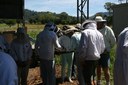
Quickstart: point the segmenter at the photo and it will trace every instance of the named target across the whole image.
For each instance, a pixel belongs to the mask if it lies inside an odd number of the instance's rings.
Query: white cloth
[[[116,52],[116,57],[114,65],[114,85],[128,85],[128,27],[126,28],[119,34],[118,39],[117,47]]]
[[[103,36],[97,29],[96,27],[96,23],[90,22],[92,23],[90,23],[84,28],[87,28],[83,31],[82,31],[80,43],[79,47],[77,53],[78,51],[77,56],[78,56],[84,59],[81,60],[98,60],[100,58],[100,54],[104,52],[105,46]]]
[[[11,56],[3,52],[0,52],[0,85],[18,85],[17,69],[17,67],[15,61],[13,60]]]
[[[79,44],[81,36],[81,32],[75,32],[72,36],[71,38],[72,42],[72,49],[74,50],[78,49]]]
[[[110,52],[111,48],[114,47],[115,43],[116,45],[116,39],[113,31],[110,27],[106,26],[104,28],[99,30],[102,34],[104,38],[105,45],[106,49],[105,47],[106,51]]]
[[[59,43],[58,38],[55,32],[53,31],[49,31],[48,27],[47,29],[45,29],[37,35],[37,37],[35,47],[41,59],[49,60],[53,60],[54,58],[54,54],[55,48],[61,48],[60,44]]]

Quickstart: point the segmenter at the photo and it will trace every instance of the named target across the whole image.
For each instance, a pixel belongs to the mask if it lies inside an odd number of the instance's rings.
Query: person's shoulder
[[[8,61],[7,62],[13,61],[12,57],[8,54],[4,52],[0,52],[0,60],[4,61],[4,62]]]
[[[112,29],[111,27],[106,25],[105,28],[109,30],[113,30]]]

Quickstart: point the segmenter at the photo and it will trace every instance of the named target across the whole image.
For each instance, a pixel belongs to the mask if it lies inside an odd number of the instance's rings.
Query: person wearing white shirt
[[[113,70],[114,74],[113,72],[114,76],[113,74],[114,80],[114,85],[128,85],[128,79],[127,81],[128,77],[128,27],[124,28],[124,30],[118,35],[118,39],[116,51],[116,56],[114,64],[114,72]]]
[[[103,54],[101,54],[101,57],[98,64],[97,71],[97,80],[98,78],[97,84],[100,85],[101,81],[101,69],[102,67],[104,72],[106,83],[106,85],[110,85],[110,73],[109,69],[110,63],[110,52],[112,48],[113,48],[116,43],[116,39],[113,31],[110,27],[106,25],[106,20],[105,20],[100,16],[96,16],[95,21],[96,19],[97,24],[97,28],[102,34],[104,38],[105,46],[105,50]]]
[[[81,30],[81,24],[80,23],[76,24],[76,26],[75,26],[79,30],[75,32],[75,33],[72,35],[71,40],[72,40],[72,48],[74,50],[74,62],[72,66],[72,70],[74,69],[74,71],[72,71],[73,73],[72,74],[73,74],[73,77],[75,75],[76,76],[77,74],[79,85],[85,85],[84,78],[83,78],[82,70],[83,68],[80,66],[79,56],[76,56],[77,55],[77,52],[78,50],[77,50],[79,46],[79,43],[81,38],[81,31],[83,31]],[[76,65],[76,68],[75,68],[75,65]],[[77,70],[76,69],[77,68]],[[74,67],[74,68],[73,67]],[[76,71],[75,71],[76,70]]]
[[[94,83],[95,80],[92,80],[92,78],[95,79],[95,72],[97,65],[98,61],[100,58],[100,54],[104,52],[105,46],[103,36],[97,29],[96,22],[91,20],[86,20],[86,21],[82,23],[82,27],[83,31],[81,33],[81,37],[78,49],[76,54],[78,54],[75,56],[78,56],[80,60],[79,59],[80,63],[80,66],[83,68],[82,71],[81,71],[84,77],[85,85],[95,85],[95,81]]]
[[[73,46],[72,43],[73,45],[71,37],[73,34],[75,30],[78,30],[73,26],[65,26],[62,28],[65,28],[64,33],[64,35],[63,35],[59,38],[59,42],[61,46],[63,46],[64,49],[65,47],[65,51],[69,53],[65,53],[61,54],[61,63],[62,61],[61,73],[62,83],[63,83],[66,77],[68,77],[68,81],[72,83],[73,83],[72,79],[71,78],[72,69],[72,65],[74,57],[74,52],[70,52],[68,51],[73,51],[72,46]],[[67,73],[67,75],[66,74],[66,64],[68,66]]]

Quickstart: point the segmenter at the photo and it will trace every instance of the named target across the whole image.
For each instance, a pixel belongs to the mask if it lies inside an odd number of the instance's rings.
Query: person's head
[[[75,28],[79,29],[77,30],[80,31],[81,29],[81,24],[79,23],[78,22],[75,26]]]
[[[96,23],[94,20],[87,20],[83,22],[81,28],[81,30],[90,29],[96,29],[97,28]]]
[[[67,26],[68,29],[64,31],[65,35],[69,36],[70,38],[74,33],[76,31],[78,31],[78,29],[77,29],[73,26]]]
[[[43,29],[48,29],[50,31],[55,31],[57,27],[53,22],[48,22],[45,26],[45,28]]]
[[[64,31],[68,29],[69,29],[67,25],[65,25],[62,27],[62,31]]]
[[[24,28],[20,27],[17,29],[17,37],[24,38],[26,34],[26,32]]]
[[[55,33],[56,33],[58,37],[62,36],[63,34],[62,30],[58,27],[57,27],[55,31]]]
[[[100,16],[96,16],[95,19],[95,20],[97,23],[97,29],[102,29],[105,25],[106,24],[106,20],[104,19]]]

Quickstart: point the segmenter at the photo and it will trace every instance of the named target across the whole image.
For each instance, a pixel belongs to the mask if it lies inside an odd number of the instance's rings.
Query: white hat
[[[105,22],[107,21],[100,16],[96,16],[95,21],[98,22]]]
[[[79,23],[78,23],[74,26],[78,29],[82,28],[81,27],[81,24]]]
[[[85,29],[85,25],[87,25],[89,23],[97,23],[93,20],[87,20],[83,22],[81,28],[81,30],[84,30]]]

